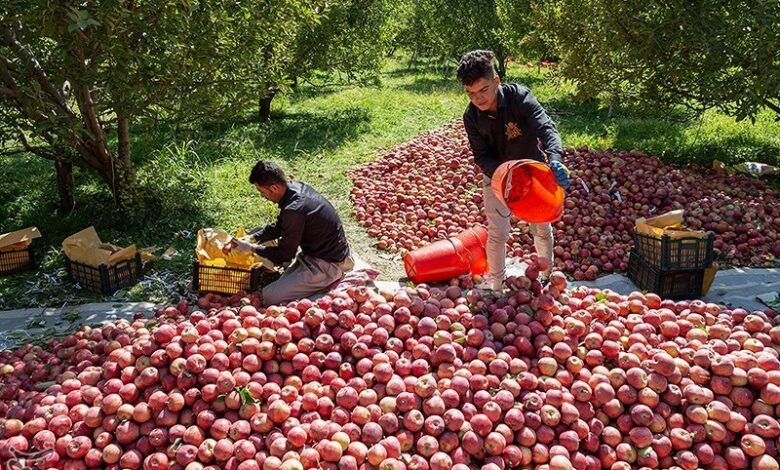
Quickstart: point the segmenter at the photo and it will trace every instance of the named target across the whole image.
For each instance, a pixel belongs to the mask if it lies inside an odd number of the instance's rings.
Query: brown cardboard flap
[[[665,235],[673,239],[686,238],[692,237],[697,238],[706,238],[709,236],[708,232],[689,230],[682,225],[684,210],[675,210],[650,218],[637,218],[635,222],[635,231],[657,238],[661,238]]]
[[[702,292],[702,296],[706,295],[709,291],[713,283],[718,270],[719,266],[717,262],[713,262],[712,266],[705,269],[704,274]]]
[[[0,251],[9,251],[26,248],[31,243],[33,239],[40,238],[41,235],[37,227],[29,227],[16,231],[7,233],[0,235]]]
[[[684,212],[682,209],[671,211],[646,219],[646,223],[654,227],[659,227],[661,228],[676,225],[682,225]]]
[[[110,244],[102,242],[94,228],[91,226],[65,239],[62,244],[65,254],[70,260],[87,265],[96,267],[102,264],[108,265],[112,265],[122,261],[134,258],[137,252],[136,244],[123,248]]]

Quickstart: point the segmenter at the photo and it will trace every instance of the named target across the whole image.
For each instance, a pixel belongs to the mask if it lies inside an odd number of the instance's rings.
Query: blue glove
[[[549,166],[553,172],[557,184],[566,190],[570,186],[569,170],[563,163],[559,161],[552,161]]]

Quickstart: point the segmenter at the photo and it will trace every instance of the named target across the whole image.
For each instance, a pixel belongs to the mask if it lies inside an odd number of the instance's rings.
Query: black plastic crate
[[[65,257],[69,281],[78,283],[83,288],[106,295],[111,295],[119,289],[133,285],[144,278],[143,268],[140,253],[136,253],[136,256],[132,259],[121,261],[111,266],[103,264],[97,267],[75,262]]]
[[[706,238],[691,237],[677,238],[671,238],[667,235],[656,237],[634,231],[633,236],[634,246],[632,250],[642,257],[647,263],[656,268],[663,270],[693,270],[704,269],[711,266],[714,256],[713,248],[714,240],[714,234],[710,233]]]
[[[35,261],[32,242],[27,247],[19,249],[4,251],[0,251],[0,275],[7,275],[30,271],[35,268]]]
[[[224,267],[202,266],[196,260],[193,264],[193,290],[202,293],[212,293],[232,295],[242,291],[251,292],[263,287],[277,279],[281,275],[276,271],[270,271],[260,266],[248,269]]]
[[[628,271],[628,277],[641,289],[658,294],[660,297],[674,300],[693,299],[701,297],[704,277],[704,269],[690,270],[662,270],[652,266],[636,253],[632,251],[629,256]]]

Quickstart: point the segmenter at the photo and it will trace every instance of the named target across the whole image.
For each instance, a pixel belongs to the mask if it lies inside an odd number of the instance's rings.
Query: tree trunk
[[[56,177],[59,196],[58,214],[62,216],[68,215],[73,212],[75,206],[73,168],[72,163],[57,159],[55,162]]]
[[[269,94],[260,98],[259,103],[259,116],[260,120],[265,121],[270,119],[271,109],[271,103],[277,92],[269,92]]]
[[[35,121],[56,121],[56,125],[50,130],[37,135],[50,142],[50,136],[56,135],[61,138],[62,146],[67,146],[75,150],[88,166],[98,172],[109,187],[117,204],[123,204],[122,195],[130,186],[130,173],[128,127],[126,120],[124,137],[125,151],[118,159],[106,141],[104,128],[96,101],[97,94],[88,83],[79,81],[75,77],[90,75],[90,66],[82,50],[77,51],[81,61],[82,70],[75,74],[70,93],[78,105],[75,109],[71,107],[68,99],[48,77],[35,56],[31,47],[21,44],[17,39],[13,30],[8,26],[3,26],[0,30],[0,41],[13,51],[20,62],[40,90],[35,97],[35,106],[17,99],[17,103],[23,110],[32,105],[31,118]],[[73,187],[72,162],[62,161],[56,153],[52,156],[56,162],[57,180],[63,210],[73,210]],[[10,74],[4,72],[4,81],[9,81]],[[70,130],[77,130],[79,134],[76,138]],[[121,160],[122,155],[126,157],[126,162]]]
[[[498,57],[498,68],[497,72],[501,80],[504,80],[506,73],[506,60],[507,60],[506,56],[502,55]]]
[[[134,202],[130,199],[134,196],[131,190],[133,180],[131,160],[130,135],[130,120],[128,116],[121,114],[118,117],[118,159],[117,176],[118,174],[117,185],[120,194],[115,194],[121,207],[127,207]]]
[[[417,55],[417,49],[415,48],[412,53],[407,64],[407,70],[411,71],[416,61]]]
[[[129,137],[129,118],[121,114],[118,118],[118,133],[119,153],[119,157],[127,171],[129,171],[131,167],[130,162],[131,159]]]

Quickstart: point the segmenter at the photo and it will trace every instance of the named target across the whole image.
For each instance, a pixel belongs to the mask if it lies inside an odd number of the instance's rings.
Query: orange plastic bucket
[[[404,265],[408,278],[417,284],[421,283],[445,281],[468,273],[481,274],[487,270],[487,262],[485,248],[488,233],[484,227],[479,226],[468,230],[448,239],[437,241],[429,245],[407,253],[404,257]]]
[[[504,163],[495,171],[491,181],[491,187],[496,197],[508,207],[514,216],[526,222],[533,223],[546,223],[558,220],[562,216],[565,191],[556,183],[552,170],[545,164],[537,161],[527,160],[511,160]]]

